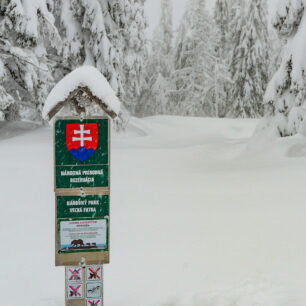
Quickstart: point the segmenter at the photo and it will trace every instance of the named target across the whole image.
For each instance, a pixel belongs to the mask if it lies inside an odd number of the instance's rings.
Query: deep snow
[[[105,306],[227,306],[234,305],[295,306],[306,305],[306,246],[305,242],[306,224],[305,186],[306,178],[306,138],[299,136],[276,140],[272,138],[267,142],[251,137],[258,122],[254,120],[240,120],[168,117],[164,116],[131,120],[126,134],[113,135],[112,141],[111,212],[111,264],[105,267]],[[1,212],[0,216],[1,266],[0,283],[1,305],[6,306],[64,305],[64,267],[54,268],[54,209],[52,128],[42,128],[0,139],[0,150]]]

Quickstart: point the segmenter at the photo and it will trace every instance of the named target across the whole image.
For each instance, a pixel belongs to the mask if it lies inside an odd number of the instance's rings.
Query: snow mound
[[[120,102],[115,93],[106,79],[95,67],[89,66],[83,66],[76,69],[67,75],[59,82],[55,86],[51,91],[48,96],[43,109],[42,115],[44,119],[46,119],[50,111],[59,103],[65,100],[69,95],[73,91],[79,87],[88,87],[92,94],[98,98],[109,107],[109,109],[116,113],[118,116],[120,109]]]

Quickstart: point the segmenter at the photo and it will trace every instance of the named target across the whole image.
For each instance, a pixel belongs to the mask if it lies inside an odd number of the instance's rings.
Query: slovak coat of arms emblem
[[[97,123],[67,123],[66,126],[66,142],[67,148],[71,155],[80,161],[84,161],[91,157],[95,152],[97,148],[98,144],[98,127]]]

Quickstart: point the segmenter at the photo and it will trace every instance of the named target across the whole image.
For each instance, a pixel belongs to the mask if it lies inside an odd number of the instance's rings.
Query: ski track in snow
[[[105,266],[105,306],[246,306],[250,305],[271,306],[306,306],[305,279],[306,265],[305,224],[306,138],[299,136],[275,140],[268,143],[253,144],[251,136],[258,121],[248,120],[189,118],[160,116],[141,119],[132,118],[127,133],[112,136],[111,175],[111,264]],[[0,139],[0,150],[1,211],[0,218],[1,263],[0,292],[5,306],[21,305],[26,306],[64,306],[64,267],[54,267],[54,213],[52,128],[42,128]]]

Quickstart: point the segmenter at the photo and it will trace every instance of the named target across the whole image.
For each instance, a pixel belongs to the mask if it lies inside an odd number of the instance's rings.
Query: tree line
[[[24,119],[41,121],[41,109],[50,90],[59,79],[82,64],[94,65],[105,76],[124,105],[123,111],[139,117],[158,114],[242,118],[273,117],[273,125],[281,136],[288,136],[306,130],[304,105],[306,94],[306,62],[303,50],[306,50],[306,17],[305,12],[306,0],[278,0],[268,22],[267,0],[216,0],[213,11],[207,8],[208,0],[189,0],[177,30],[173,26],[172,0],[161,0],[161,16],[151,41],[146,38],[147,23],[144,10],[145,0],[27,0],[0,0],[0,120],[15,120]]]
[[[267,13],[267,3],[263,0],[246,1],[240,0],[217,0],[212,14],[208,10],[206,0],[191,0],[187,3],[186,9],[178,28],[175,32],[172,25],[172,5],[171,0],[161,0],[161,6],[162,12],[159,24],[154,34],[152,42],[152,55],[146,68],[146,79],[147,91],[141,104],[143,114],[165,113],[182,115],[224,117],[261,117],[264,112],[262,104],[263,96],[269,79],[269,60],[275,56],[272,52],[269,40]],[[150,97],[154,97],[154,103],[149,102]]]

